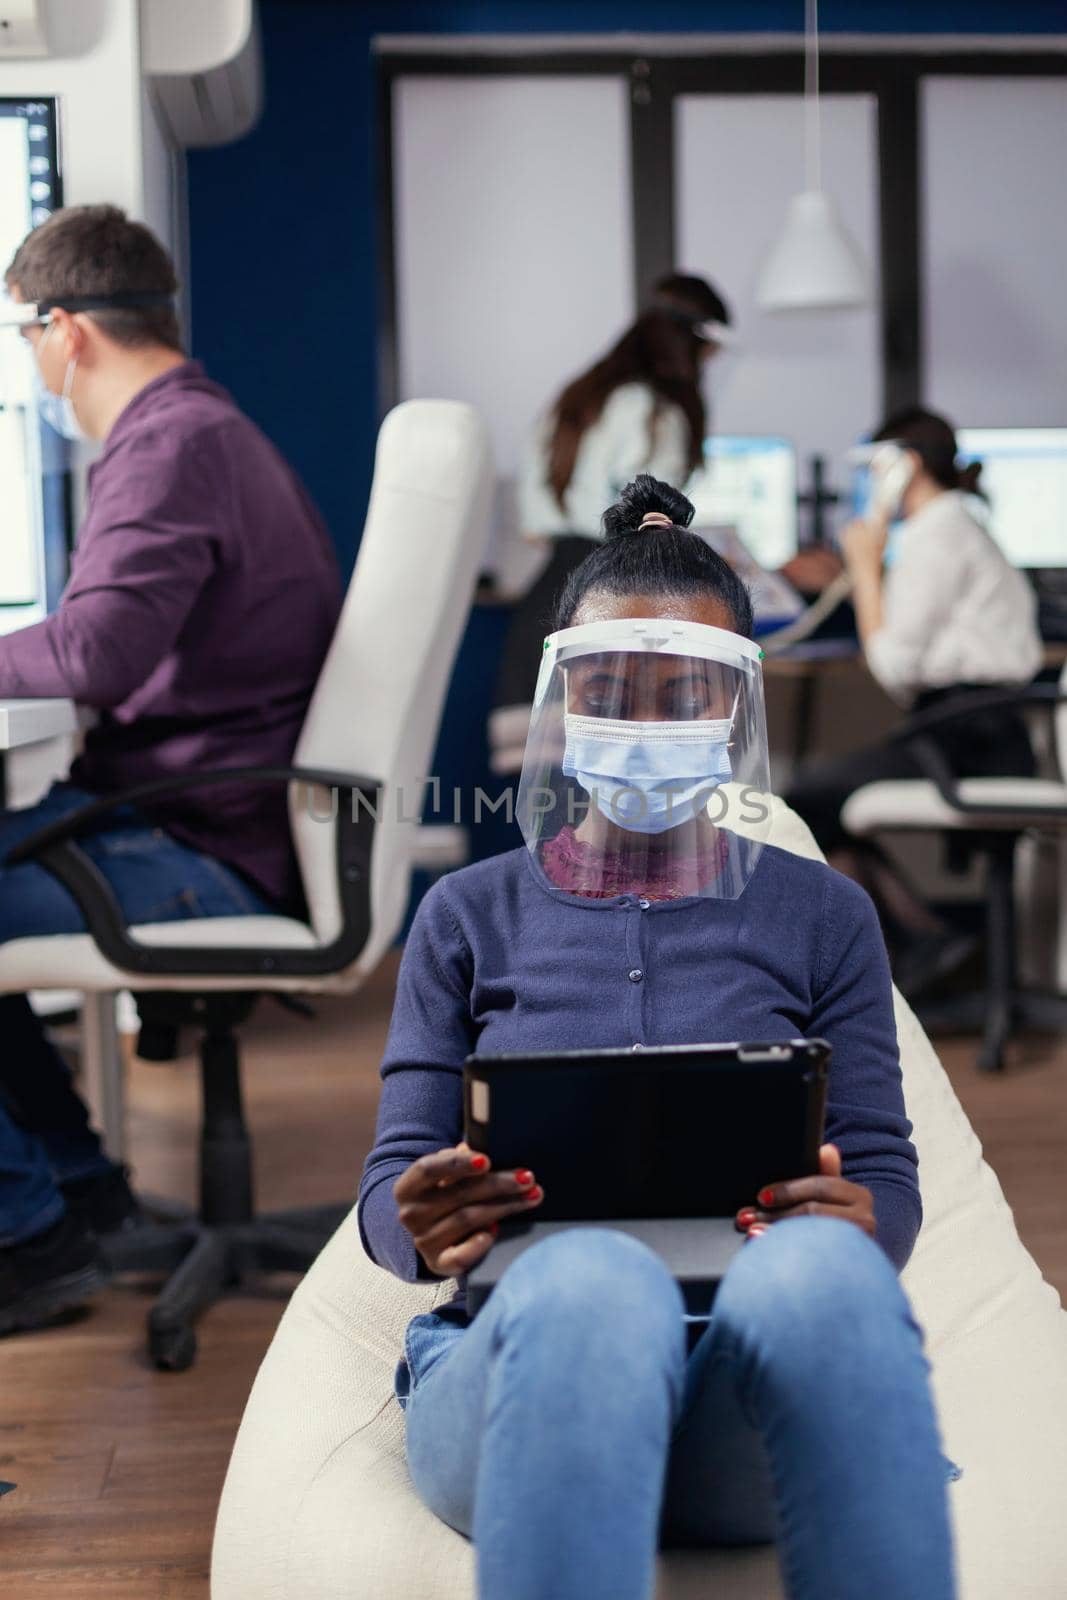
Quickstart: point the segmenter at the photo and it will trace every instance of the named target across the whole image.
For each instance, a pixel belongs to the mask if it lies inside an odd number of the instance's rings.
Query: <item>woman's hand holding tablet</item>
[[[416,1159],[392,1186],[400,1220],[413,1237],[417,1251],[431,1272],[444,1278],[465,1274],[486,1255],[494,1240],[500,1219],[535,1209],[544,1197],[531,1171],[524,1169],[491,1172],[488,1156],[473,1152],[465,1142]]]
[[[739,1230],[756,1237],[771,1223],[795,1216],[814,1215],[833,1217],[852,1222],[873,1238],[876,1230],[873,1195],[870,1190],[841,1177],[841,1155],[835,1144],[823,1144],[819,1152],[820,1174],[771,1184],[760,1190],[757,1197],[758,1207],[744,1207],[737,1213],[736,1224]]]

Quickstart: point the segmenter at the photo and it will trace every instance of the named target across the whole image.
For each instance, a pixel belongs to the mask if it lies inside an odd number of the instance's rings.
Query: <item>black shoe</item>
[[[116,1166],[109,1171],[61,1183],[61,1189],[69,1212],[100,1237],[139,1226],[145,1219],[144,1213],[128,1182],[128,1169]]]
[[[0,1248],[0,1334],[41,1326],[65,1311],[80,1307],[108,1281],[110,1274],[94,1238],[81,1220],[66,1215],[50,1228],[26,1241]]]

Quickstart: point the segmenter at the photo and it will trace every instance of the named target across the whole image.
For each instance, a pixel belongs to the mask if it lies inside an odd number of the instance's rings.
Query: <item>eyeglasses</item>
[[[30,328],[46,326],[51,322],[51,314],[40,312],[36,303],[18,303],[8,300],[0,300],[0,331],[6,328],[13,328],[29,343],[33,343],[29,333]]]

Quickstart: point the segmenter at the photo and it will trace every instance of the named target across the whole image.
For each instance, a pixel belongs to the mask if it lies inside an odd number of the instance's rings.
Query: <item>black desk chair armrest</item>
[[[1062,820],[1063,812],[1057,809],[1049,810],[1023,804],[976,803],[965,800],[959,792],[958,782],[934,736],[945,727],[964,725],[974,716],[996,709],[1016,709],[1036,705],[1053,708],[1067,699],[1057,683],[1031,683],[1026,685],[971,691],[914,715],[890,735],[891,742],[906,744],[927,778],[934,783],[944,801],[960,814],[994,818],[1025,813],[1035,822],[1043,819]]]
[[[890,742],[909,742],[918,737],[950,725],[964,723],[975,715],[994,709],[1015,709],[1033,705],[1053,706],[1057,703],[1067,701],[1067,697],[1055,683],[1038,683],[1012,688],[995,688],[971,691],[933,706],[910,717],[889,735]]]
[[[228,768],[161,779],[92,801],[24,839],[7,854],[5,865],[13,866],[32,861],[49,871],[72,895],[98,948],[109,961],[134,974],[159,977],[262,976],[266,982],[284,976],[324,977],[351,964],[365,947],[371,924],[369,892],[370,860],[376,813],[373,799],[380,787],[375,779],[323,769],[285,766]],[[339,933],[330,944],[311,947],[244,948],[225,945],[198,948],[143,944],[131,938],[127,921],[107,879],[74,840],[96,831],[99,824],[122,806],[143,804],[182,792],[237,781],[283,784],[296,781],[337,790],[343,795],[363,797],[364,804],[338,804],[335,821],[337,884],[342,917]]]
[[[43,848],[96,831],[95,825],[122,807],[144,804],[196,789],[234,782],[257,782],[277,784],[302,781],[312,785],[365,793],[375,791],[379,784],[362,776],[317,768],[249,766],[174,775],[141,784],[115,794],[99,797],[52,823],[46,825],[16,845],[5,858],[6,866],[37,859]]]

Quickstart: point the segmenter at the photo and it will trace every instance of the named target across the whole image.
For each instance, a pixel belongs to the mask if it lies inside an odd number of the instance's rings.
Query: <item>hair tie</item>
[[[638,528],[638,532],[642,531],[647,527],[655,527],[670,528],[674,526],[672,519],[664,513],[656,511],[651,511],[645,515]]]

